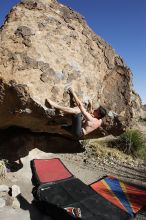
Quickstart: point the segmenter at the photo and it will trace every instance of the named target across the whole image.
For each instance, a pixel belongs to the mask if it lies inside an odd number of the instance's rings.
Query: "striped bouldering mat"
[[[65,179],[67,179],[73,177],[72,173],[68,170],[59,158],[55,158],[51,159],[35,159],[31,161],[32,177],[32,181],[35,186],[38,186],[42,184],[47,183],[59,181]]]
[[[90,185],[92,189],[109,201],[116,206],[125,211],[130,215],[133,217],[136,213],[146,205],[146,189],[145,191],[134,186],[128,184],[114,177],[108,176],[104,178],[99,180],[100,181],[95,182]]]

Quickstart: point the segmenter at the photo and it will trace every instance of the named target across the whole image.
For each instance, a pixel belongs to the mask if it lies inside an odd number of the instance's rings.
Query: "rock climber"
[[[69,87],[68,92],[74,99],[77,106],[72,108],[70,107],[65,107],[61,106],[55,102],[49,99],[46,100],[51,106],[63,112],[68,114],[72,114],[72,125],[70,126],[62,126],[65,130],[69,131],[72,135],[78,139],[79,139],[86,135],[90,133],[101,126],[102,122],[102,119],[107,113],[106,109],[101,106],[95,110],[92,110],[92,106],[90,102],[90,110],[87,111],[84,106],[75,93],[71,87],[70,89]],[[82,116],[83,114],[83,118]]]

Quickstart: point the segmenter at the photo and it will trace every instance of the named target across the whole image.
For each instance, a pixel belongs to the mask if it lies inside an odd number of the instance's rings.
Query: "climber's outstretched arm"
[[[72,88],[69,88],[69,91],[73,96],[77,105],[87,120],[89,120],[89,121],[93,119],[93,118],[89,112],[87,112],[83,105],[83,104],[80,100],[75,93]]]
[[[62,106],[55,102],[49,99],[46,99],[47,102],[53,107],[68,114],[76,114],[80,113],[80,109],[77,107],[73,108],[67,107]]]

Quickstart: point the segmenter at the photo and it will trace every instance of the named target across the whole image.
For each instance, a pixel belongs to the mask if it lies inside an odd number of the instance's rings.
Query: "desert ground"
[[[27,142],[24,144],[27,149],[27,146],[29,150],[27,155],[21,158],[23,164],[23,168],[16,172],[11,172],[7,173],[5,178],[1,179],[1,184],[5,184],[10,187],[13,185],[18,185],[20,188],[22,197],[20,201],[20,207],[13,208],[8,205],[0,209],[0,219],[6,220],[10,219],[11,214],[11,220],[15,219],[15,220],[19,219],[32,220],[50,219],[50,217],[43,215],[37,209],[32,203],[33,197],[31,192],[33,187],[31,182],[32,172],[31,174],[30,161],[33,159],[60,158],[66,166],[74,175],[85,183],[89,184],[106,175],[112,175],[121,179],[129,183],[142,187],[146,187],[146,172],[145,161],[138,159],[132,157],[123,153],[115,148],[109,148],[104,144],[104,142],[114,137],[109,136],[105,138],[100,139],[96,139],[81,141],[77,144],[73,143],[73,141],[67,140],[59,136],[49,137],[44,141],[44,135],[36,139],[35,135],[32,139],[32,134],[30,139],[27,135]],[[146,137],[146,125],[144,122],[138,124],[139,128],[143,133]],[[145,219],[145,210],[137,215],[136,219]],[[39,149],[38,147],[39,143],[43,145]],[[22,142],[21,135],[18,136],[21,138],[18,140]],[[30,145],[32,148],[30,151]]]

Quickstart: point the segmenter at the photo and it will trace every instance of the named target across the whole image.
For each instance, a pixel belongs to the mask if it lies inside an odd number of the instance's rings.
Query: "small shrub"
[[[146,118],[142,118],[144,119],[142,120],[146,122]]]
[[[142,118],[144,117],[140,117],[139,120],[141,122],[146,122],[146,117]]]
[[[140,156],[143,151],[143,155],[145,151],[145,156],[146,154],[146,147],[145,140],[141,132],[137,130],[128,130],[122,134],[119,139],[120,146],[125,153],[130,154],[137,156]]]

